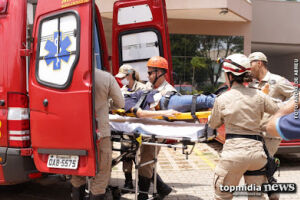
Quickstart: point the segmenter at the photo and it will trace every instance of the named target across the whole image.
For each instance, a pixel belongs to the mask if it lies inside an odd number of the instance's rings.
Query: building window
[[[216,62],[219,57],[226,57],[233,53],[243,53],[243,37],[239,36],[222,36],[200,35],[175,34],[171,34],[170,37],[172,61],[173,65],[173,77],[175,86],[179,88],[188,87],[192,87],[196,93],[207,92],[213,92],[225,81],[221,74],[223,74],[219,64]],[[180,91],[184,93],[186,91]]]

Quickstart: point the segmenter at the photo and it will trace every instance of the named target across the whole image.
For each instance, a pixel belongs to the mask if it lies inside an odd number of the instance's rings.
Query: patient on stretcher
[[[200,95],[193,97],[193,95],[188,95],[170,94],[166,96],[162,96],[158,91],[154,90],[150,91],[138,91],[134,93],[125,96],[125,108],[124,108],[126,112],[133,112],[139,117],[151,117],[162,116],[171,117],[175,116],[181,112],[191,112],[192,104],[194,104],[196,111],[206,109],[212,108],[216,97],[217,96],[213,94],[207,95]]]

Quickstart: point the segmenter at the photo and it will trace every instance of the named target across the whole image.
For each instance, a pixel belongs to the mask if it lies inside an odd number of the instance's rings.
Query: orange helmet
[[[150,58],[147,63],[148,68],[149,67],[158,68],[166,69],[167,71],[168,67],[168,61],[164,58],[159,56],[155,56],[151,58]]]

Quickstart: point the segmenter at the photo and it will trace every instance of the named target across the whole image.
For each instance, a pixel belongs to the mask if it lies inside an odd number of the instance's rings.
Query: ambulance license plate
[[[48,158],[47,167],[52,168],[72,169],[77,169],[78,166],[79,156],[69,155],[52,155],[50,154]]]

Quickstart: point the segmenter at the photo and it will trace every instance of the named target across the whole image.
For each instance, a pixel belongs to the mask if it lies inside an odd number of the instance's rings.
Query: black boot
[[[93,195],[90,191],[90,196],[89,200],[106,200],[107,199],[105,194],[95,195]]]
[[[157,185],[156,190],[157,188],[158,198],[156,199],[161,200],[165,198],[165,197],[171,193],[172,189],[172,188],[168,186],[168,185],[164,183],[160,176],[157,173]],[[154,181],[154,177],[153,175],[152,181]]]
[[[87,185],[83,185],[79,187],[72,187],[72,191],[71,196],[72,200],[82,200],[84,199],[85,191],[85,186]]]
[[[148,193],[150,186],[151,180],[152,179],[141,176],[139,176],[138,184],[139,188],[139,191]],[[147,200],[148,198],[148,194],[143,193],[139,193],[138,198],[138,200]]]
[[[133,189],[133,187],[132,174],[130,173],[125,173],[125,181],[124,188],[127,189]]]

